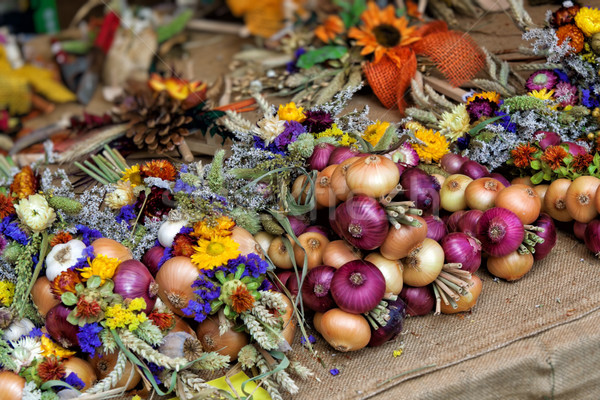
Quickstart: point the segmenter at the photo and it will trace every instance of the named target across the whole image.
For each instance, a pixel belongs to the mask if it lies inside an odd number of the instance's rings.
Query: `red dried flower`
[[[51,246],[53,247],[59,244],[63,244],[68,242],[73,239],[72,235],[69,233],[64,231],[60,231],[53,237],[50,243]]]
[[[173,314],[169,313],[161,313],[152,311],[147,317],[158,327],[163,331],[171,328],[175,323],[175,319]]]
[[[141,172],[144,177],[154,177],[162,179],[168,181],[174,181],[176,176],[177,172],[173,164],[166,160],[153,160],[148,162],[141,167]]]
[[[77,310],[76,317],[81,317],[85,318],[98,316],[101,311],[101,306],[94,300],[88,301],[82,297],[78,299],[76,307]]]
[[[526,144],[522,144],[516,147],[515,149],[511,150],[511,155],[514,161],[514,165],[519,168],[524,168],[528,167],[533,159],[532,155],[538,150],[528,143]]]
[[[0,219],[6,218],[5,217],[15,213],[15,210],[12,197],[8,196],[5,195],[0,193]]]
[[[168,213],[172,208],[175,203],[172,195],[169,190],[164,189],[153,186],[147,200],[145,201],[146,196],[145,192],[141,192],[135,205],[136,213],[139,213],[140,208],[144,205],[143,215],[147,217],[153,218],[157,217],[160,218]]]
[[[68,292],[76,293],[75,287],[78,283],[82,283],[79,274],[72,270],[63,271],[63,272],[55,278],[51,285],[51,290],[56,298],[60,298],[63,293]]]
[[[197,244],[192,237],[186,234],[177,234],[174,239],[172,247],[174,256],[180,256],[191,257],[195,251],[193,247]]]
[[[573,169],[577,172],[582,172],[586,170],[592,162],[593,161],[593,157],[591,154],[587,153],[586,154],[578,155],[573,158],[572,165]]]
[[[564,148],[560,146],[550,146],[545,149],[543,156],[542,154],[541,160],[545,162],[550,166],[553,171],[559,168],[564,165],[563,159],[568,156],[568,152]]]
[[[49,357],[39,364],[37,368],[38,376],[45,382],[53,380],[60,380],[66,375],[66,370],[62,363],[55,357]]]
[[[254,298],[245,285],[239,285],[233,292],[231,296],[232,307],[234,311],[238,314],[249,310],[253,307],[255,300]]]

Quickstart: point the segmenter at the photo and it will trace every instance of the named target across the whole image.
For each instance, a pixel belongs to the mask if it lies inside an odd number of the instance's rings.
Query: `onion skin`
[[[154,278],[158,272],[159,268],[159,263],[164,253],[164,248],[161,246],[154,246],[147,251],[142,258],[142,263],[146,266]]]
[[[509,187],[502,190],[497,196],[495,202],[496,206],[510,210],[516,214],[523,224],[531,224],[538,218],[541,211],[541,199],[533,188],[522,184],[514,184]]]
[[[305,256],[306,254],[307,268],[310,270],[322,264],[323,262],[323,253],[329,241],[325,236],[319,233],[311,232],[301,234],[298,238],[299,245],[295,241],[293,246],[295,261],[297,266],[304,266]]]
[[[562,143],[562,139],[557,133],[549,131],[538,131],[533,135],[536,137],[539,135],[543,135],[539,141],[539,144],[543,151],[550,146],[556,146]]]
[[[600,220],[596,219],[587,224],[585,232],[585,242],[586,246],[596,257],[600,257]]]
[[[441,166],[447,173],[452,174],[458,174],[462,166],[468,159],[458,154],[451,153],[447,153],[441,158],[440,162]]]
[[[580,176],[571,183],[566,193],[566,206],[569,213],[574,220],[585,223],[588,223],[598,216],[598,211],[596,208],[596,194],[600,185],[600,179],[592,176]]]
[[[527,176],[525,177],[519,177],[515,178],[511,181],[511,185],[520,184],[525,185],[530,187],[534,187],[535,186],[532,182],[531,179],[532,178]]]
[[[341,235],[350,243],[354,246],[362,250],[372,250],[381,246],[384,242],[389,229],[389,225],[386,212],[376,199],[363,195],[358,195],[339,205],[336,209],[334,218],[337,222]]]
[[[112,239],[106,238],[100,238],[91,243],[94,250],[94,254],[97,256],[101,254],[107,257],[112,258],[116,258],[122,262],[128,260],[133,259],[132,253],[127,247],[116,241]]]
[[[329,159],[331,155],[335,149],[334,145],[327,143],[320,143],[315,146],[312,154],[307,161],[308,164],[311,169],[321,171],[327,167]]]
[[[71,310],[60,303],[49,311],[46,316],[45,326],[50,336],[58,343],[62,346],[68,348],[79,345],[77,334],[79,331],[79,327],[71,324],[66,320]]]
[[[418,168],[410,168],[403,172],[400,178],[400,184],[404,191],[404,196],[406,199],[415,203],[415,207],[422,210],[424,214],[428,214],[438,211],[440,202],[439,191],[440,187],[436,179],[426,173]]]
[[[246,256],[250,254],[255,253],[262,257],[261,247],[255,239],[253,235],[245,229],[237,225],[232,229],[231,239],[238,243],[239,247],[240,255]]]
[[[566,193],[571,184],[571,181],[567,179],[561,178],[553,181],[549,186],[544,199],[544,210],[554,219],[561,222],[567,222],[573,220],[566,207]]]
[[[375,252],[368,255],[364,260],[372,263],[380,270],[384,277],[386,285],[385,291],[386,295],[392,294],[393,295],[398,295],[402,289],[403,285],[403,264],[398,260],[390,260],[382,256],[380,253]]]
[[[479,242],[471,236],[464,233],[451,233],[444,238],[441,242],[441,245],[444,251],[446,263],[462,263],[462,270],[463,270],[473,273],[478,270],[481,264],[481,246]]]
[[[324,314],[324,313],[315,312],[313,319],[313,325],[316,331],[320,333],[321,333],[321,321]]]
[[[143,298],[146,303],[145,313],[148,314],[152,311],[156,302],[158,287],[146,266],[137,260],[128,260],[120,264],[117,268],[113,277],[114,285],[114,293],[121,295],[125,299]]]
[[[451,214],[446,223],[449,232],[457,232],[458,230],[458,223],[462,217],[466,212],[465,210],[460,210]]]
[[[23,398],[23,392],[26,382],[24,378],[11,371],[0,371],[0,400],[18,400]]]
[[[351,246],[349,243],[344,240],[336,240],[328,243],[323,252],[323,263],[337,269],[348,262],[361,259],[360,251]]]
[[[174,316],[175,320],[176,321],[174,327],[168,332],[183,332],[188,333],[194,337],[196,337],[196,333],[184,319],[180,317],[176,316]]]
[[[517,250],[520,246],[524,238],[524,227],[520,220],[512,211],[502,208],[497,207],[486,211],[479,220],[476,238],[481,242],[483,250],[494,257],[503,257]]]
[[[444,263],[444,251],[440,244],[433,240],[426,238],[420,246],[416,249],[407,257],[402,260],[404,267],[403,279],[405,284],[416,287],[425,286],[433,282],[438,276],[442,270]]]
[[[427,224],[423,218],[416,216],[413,217],[421,223],[421,227],[416,227],[408,225],[402,225],[398,230],[394,227],[389,228],[389,231],[379,250],[383,256],[391,260],[403,258],[407,256],[421,243],[427,238]]]
[[[176,314],[180,316],[185,316],[182,309],[188,306],[188,301],[195,298],[194,289],[192,285],[199,275],[197,267],[186,257],[179,256],[170,259],[165,262],[157,274],[156,281],[159,287],[158,295],[165,304]]]
[[[523,277],[526,273],[530,271],[533,265],[534,261],[533,255],[528,253],[524,254],[520,254],[517,250],[501,257],[489,257],[487,261],[487,268],[490,273],[495,276],[510,281],[518,280]]]
[[[32,300],[41,316],[44,317],[46,316],[49,310],[61,303],[61,301],[54,296],[51,291],[51,284],[49,280],[45,276],[41,276],[41,277],[37,279],[31,291]]]
[[[314,225],[312,226],[308,226],[305,231],[305,233],[307,232],[311,232],[318,233],[329,239],[331,235],[331,232],[325,227],[321,225]]]
[[[214,351],[222,355],[229,355],[232,362],[233,361],[237,360],[238,354],[242,347],[246,346],[250,342],[247,334],[243,332],[237,332],[230,329],[220,336],[218,318],[210,316],[207,319],[198,325],[196,332],[198,339],[202,344],[203,350],[209,352]]]
[[[443,220],[436,216],[430,215],[424,217],[427,224],[427,235],[426,237],[434,240],[439,242],[442,238],[448,234],[448,230]]]
[[[466,203],[469,208],[484,211],[494,207],[496,197],[505,186],[496,179],[488,177],[483,177],[470,182],[465,191],[465,199]]]
[[[346,352],[359,350],[367,346],[371,337],[371,331],[370,326],[366,319],[361,315],[348,313],[340,309],[335,308],[326,312],[320,319],[319,325],[321,329],[319,331],[327,342],[337,351]]]
[[[543,239],[544,239],[544,243],[538,243],[534,248],[535,252],[533,255],[535,262],[544,258],[549,254],[556,244],[557,240],[557,236],[556,229],[555,225],[551,217],[547,214],[542,213],[539,218],[535,221],[533,225],[539,227],[544,228],[545,232],[536,232],[537,235]]]
[[[534,186],[534,189],[540,199],[541,203],[541,213],[546,212],[545,209],[545,196],[550,185],[546,184],[542,184],[544,185],[538,185]]]
[[[309,271],[305,278],[302,288],[302,299],[305,305],[312,310],[318,312],[325,312],[335,307],[336,305],[330,291],[331,281],[337,269],[326,265],[321,265]]]
[[[353,157],[357,157],[360,154],[359,151],[354,148],[344,146],[340,146],[335,148],[332,152],[330,156],[328,161],[328,165],[339,164],[348,159]]]
[[[351,192],[364,195],[375,198],[389,194],[398,185],[400,176],[398,169],[394,162],[382,156],[371,155],[366,157],[361,157],[349,167],[346,176],[346,183]]]
[[[93,385],[97,378],[96,374],[92,365],[88,362],[80,358],[76,357],[71,357],[63,363],[66,373],[66,377],[72,372],[76,373],[77,375],[85,384],[84,388],[80,391],[84,392],[88,389]]]
[[[350,195],[350,189],[349,189],[346,181],[346,177],[348,170],[353,163],[360,159],[359,157],[353,157],[342,161],[334,171],[331,177],[330,185],[336,196],[340,201],[344,201],[348,199]]]
[[[340,309],[346,312],[358,314],[370,311],[376,307],[382,299],[385,293],[386,285],[384,276],[378,268],[373,264],[367,261],[357,260],[359,261],[352,261],[344,265],[336,271],[331,281],[330,290],[333,298]]]
[[[315,184],[315,197],[318,207],[332,207],[337,204],[338,200],[331,186],[331,177],[333,173],[337,167],[337,163],[333,165],[330,165],[318,173]]]
[[[288,216],[287,218],[293,231],[294,235],[299,236],[304,233],[308,225],[306,221],[298,217],[292,216]]]
[[[469,281],[468,295],[461,295],[457,302],[457,308],[455,309],[450,305],[446,305],[442,300],[441,304],[441,312],[444,314],[453,314],[468,311],[474,307],[481,292],[482,288],[482,281],[476,275],[472,275]]]
[[[463,174],[475,180],[489,175],[488,169],[484,166],[472,160],[468,160],[464,163],[463,163],[460,169],[460,174]]]
[[[494,172],[489,175],[490,178],[494,178],[495,179],[499,182],[506,187],[511,186],[511,183],[502,175],[498,173]]]
[[[393,301],[389,301],[387,307],[390,312],[390,318],[387,322],[386,326],[382,327],[381,326],[376,330],[372,330],[371,334],[371,338],[368,345],[371,347],[376,347],[381,345],[390,340],[394,339],[402,330],[404,321],[406,314],[406,304],[400,299]]]
[[[293,305],[290,299],[286,295],[282,294],[282,297],[287,306],[286,311],[284,315],[282,315],[284,330],[283,328],[282,334],[287,342],[288,344],[292,345],[294,340],[297,324],[296,318],[293,318]],[[274,315],[279,315],[276,311]]]
[[[285,244],[282,237],[276,237],[271,243],[268,250],[267,254],[272,261],[276,267],[283,269],[292,269],[293,267],[292,259],[293,255],[289,253]],[[290,247],[293,248],[293,246]]]
[[[406,313],[410,316],[421,316],[426,315],[432,312],[435,306],[436,301],[434,295],[430,286],[418,287],[413,287],[405,285],[402,290],[399,296],[406,304]]]
[[[467,206],[464,194],[467,186],[473,181],[473,179],[463,174],[457,174],[447,177],[444,183],[440,190],[440,204],[442,208],[448,211],[453,212],[466,209]]]
[[[92,358],[88,359],[89,363],[91,364],[98,379],[101,380],[105,378],[113,371],[117,361],[118,353],[114,352],[112,353],[98,353]],[[131,390],[140,382],[141,376],[137,369],[133,367],[133,364],[128,360],[121,378],[114,386],[114,388],[120,388],[126,386],[125,390]],[[130,376],[133,371],[133,376],[130,381]],[[129,380],[129,385],[127,384]]]
[[[587,227],[588,224],[583,223],[576,221],[575,221],[573,225],[573,229],[575,237],[581,241],[585,241],[585,231]]]
[[[562,144],[567,145],[568,149],[567,149],[569,153],[573,156],[584,155],[588,153],[588,151],[583,147],[573,142],[565,142]]]
[[[465,212],[457,223],[457,227],[456,231],[459,232],[465,233],[474,237],[477,233],[477,229],[479,220],[483,214],[483,212],[479,210],[471,210]]]

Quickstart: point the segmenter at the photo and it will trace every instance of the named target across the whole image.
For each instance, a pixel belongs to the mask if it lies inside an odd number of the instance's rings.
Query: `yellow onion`
[[[374,264],[382,273],[385,279],[386,285],[386,290],[385,288],[386,295],[390,294],[397,295],[401,292],[403,285],[403,268],[402,263],[398,260],[389,260],[377,252],[375,252],[368,255],[365,260]]]
[[[283,237],[276,237],[271,243],[268,250],[268,255],[271,260],[276,267],[283,269],[293,269],[292,257],[294,257],[294,253],[290,254],[283,240]],[[292,246],[289,247],[292,248]]]
[[[348,262],[361,259],[361,254],[359,250],[353,247],[347,242],[344,240],[336,240],[328,243],[325,248],[323,254],[323,264],[331,266],[337,269]]]
[[[76,374],[85,384],[84,388],[80,390],[83,392],[88,389],[93,385],[97,378],[96,374],[92,365],[88,362],[80,358],[76,357],[71,357],[63,363],[65,370],[67,376],[72,372]]]
[[[481,292],[482,288],[482,281],[476,275],[472,275],[469,281],[468,295],[461,295],[459,299],[456,303],[458,308],[454,309],[451,305],[446,305],[442,300],[441,304],[441,312],[445,314],[452,314],[467,311],[474,307]]]
[[[531,180],[531,177],[526,177],[528,176],[524,177],[519,177],[512,179],[511,184],[512,185],[518,184],[522,184],[531,187],[535,186],[534,185]]]
[[[544,197],[544,210],[554,219],[558,221],[565,222],[571,221],[573,219],[569,213],[566,206],[566,194],[568,189],[571,184],[571,181],[567,179],[562,178],[554,180],[549,186]]]
[[[303,266],[306,253],[307,258],[307,267],[309,270],[323,264],[323,253],[329,241],[324,235],[316,232],[307,232],[300,235],[298,239],[300,246],[295,242],[293,247],[295,260],[297,266]]]
[[[263,255],[260,246],[251,233],[244,229],[239,226],[235,226],[232,231],[231,239],[239,244],[239,250],[241,254],[245,256],[252,253],[256,253],[262,257]]]
[[[538,218],[541,211],[541,200],[537,193],[532,187],[521,184],[514,184],[501,190],[496,197],[495,202],[495,206],[498,207],[508,209],[517,215],[523,224],[531,224]]]
[[[318,173],[315,184],[315,198],[318,206],[323,207],[331,207],[335,206],[338,200],[331,186],[331,177],[333,173],[337,167],[337,164],[328,166],[320,172]]]
[[[442,270],[444,263],[444,251],[441,245],[432,239],[426,238],[421,245],[411,252],[408,257],[404,258],[402,261],[404,268],[403,278],[404,284],[415,287],[420,287],[425,286],[433,282],[438,276]]]
[[[273,235],[269,233],[264,231],[260,231],[254,235],[254,238],[261,248],[262,252],[262,255],[267,254],[269,247],[271,243],[275,238],[275,235]]]
[[[308,193],[310,190],[311,186],[309,182],[307,182],[307,176],[303,174],[296,178],[292,186],[291,194],[297,202],[305,203]]]
[[[282,333],[286,341],[292,346],[293,342],[296,330],[297,322],[295,318],[293,318],[293,306],[291,301],[288,297],[281,293],[281,296],[286,304],[287,308],[285,314],[282,315],[284,329]],[[274,315],[279,315],[276,311]]]
[[[447,211],[453,212],[466,209],[467,207],[465,196],[466,187],[474,180],[468,176],[461,174],[454,174],[447,177],[440,189],[440,206]]]
[[[331,176],[330,186],[335,194],[338,200],[345,201],[349,198],[350,194],[350,189],[349,189],[346,181],[346,177],[348,170],[353,163],[360,159],[360,157],[352,157],[345,160],[338,165]]]
[[[10,371],[0,371],[0,400],[17,400],[22,399],[23,395],[23,390],[27,381],[22,377]]]
[[[546,212],[545,205],[545,196],[550,185],[546,184],[542,184],[544,185],[538,185],[534,186],[534,189],[541,201],[541,213],[542,213]]]
[[[500,182],[493,178],[487,177],[483,177],[470,182],[467,186],[465,192],[465,198],[468,208],[484,211],[490,208],[494,207],[496,196],[506,187]]]
[[[118,352],[107,353],[99,352],[93,358],[89,358],[88,360],[93,368],[95,373],[99,380],[106,378],[114,369],[117,362]],[[112,387],[117,388],[126,387],[126,390],[131,390],[138,384],[141,379],[141,375],[129,360],[127,360],[121,379]]]
[[[421,225],[420,227],[416,227],[408,225],[402,225],[397,229],[391,226],[385,239],[379,250],[383,256],[391,260],[404,258],[420,244],[427,236],[427,223],[422,217],[412,216],[419,221]]]
[[[193,336],[196,337],[196,333],[184,319],[177,316],[175,316],[175,322],[176,320],[174,327],[168,332],[183,332],[188,333]]]
[[[371,155],[366,157],[361,157],[351,165],[346,174],[346,182],[350,191],[354,194],[363,194],[370,197],[377,198],[388,194],[398,185],[400,177],[398,168],[394,162],[386,157],[375,155]]]
[[[112,239],[106,238],[100,238],[91,243],[94,250],[94,255],[103,255],[110,258],[115,258],[122,262],[128,260],[133,259],[132,253],[127,247],[116,241]]]
[[[517,250],[501,257],[489,257],[487,261],[487,268],[490,273],[495,276],[510,281],[518,280],[531,270],[535,259],[531,253],[521,254]]]
[[[62,302],[54,296],[51,291],[51,282],[44,276],[37,279],[31,291],[32,300],[38,309],[38,311],[42,317],[45,317],[49,310]]]
[[[198,339],[202,344],[204,350],[208,352],[214,351],[222,355],[229,355],[232,362],[238,358],[238,352],[250,342],[247,334],[243,332],[237,332],[229,329],[221,336],[219,329],[219,320],[217,317],[209,316],[206,320],[199,324],[196,330]]]
[[[321,333],[321,323],[324,313],[318,312],[317,311],[314,315],[313,320],[313,325],[316,331],[320,333]]]
[[[335,349],[343,352],[359,350],[365,347],[369,343],[371,336],[371,329],[369,324],[365,318],[359,314],[352,314],[335,308],[324,313],[319,322],[320,328],[320,332],[326,341]]]
[[[191,261],[188,257],[179,256],[170,259],[165,262],[158,272],[155,280],[159,287],[158,294],[162,301],[176,314],[180,316],[185,316],[181,310],[187,306],[189,301],[195,297],[194,290],[192,285],[199,275],[198,269]]]
[[[566,206],[569,213],[574,220],[584,223],[590,223],[598,214],[596,207],[596,193],[600,185],[600,179],[592,176],[581,176],[574,180],[569,187],[566,193]]]

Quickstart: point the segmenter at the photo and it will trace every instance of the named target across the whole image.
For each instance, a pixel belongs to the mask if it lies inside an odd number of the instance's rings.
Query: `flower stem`
[[[40,248],[39,255],[39,259],[37,264],[35,268],[30,282],[26,292],[25,293],[25,298],[29,298],[28,297],[40,273],[43,263],[45,259],[48,245],[48,235],[47,231],[42,231],[42,242]]]

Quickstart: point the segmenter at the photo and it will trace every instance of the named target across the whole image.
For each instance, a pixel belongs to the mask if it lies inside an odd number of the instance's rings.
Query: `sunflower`
[[[344,24],[340,17],[337,15],[329,15],[323,23],[323,25],[318,26],[314,31],[315,36],[321,40],[322,42],[327,43],[335,39],[337,35],[343,33],[345,29]]]
[[[210,240],[202,239],[198,239],[198,246],[194,246],[195,253],[191,257],[192,262],[200,269],[212,269],[226,264],[229,260],[237,257],[240,253],[239,249],[239,244],[229,237],[214,236]]]
[[[142,178],[141,178],[139,165],[135,164],[137,165],[134,165],[122,172],[124,176],[120,179],[126,182],[128,181],[130,182],[132,187],[135,187],[142,184]]]
[[[468,98],[467,99],[467,104],[471,103],[472,102],[477,99],[484,99],[494,103],[498,104],[500,100],[500,94],[496,92],[492,91],[486,91],[488,92],[475,93]]]
[[[402,46],[406,46],[421,39],[415,35],[416,27],[408,27],[408,21],[403,17],[397,18],[395,14],[395,9],[392,5],[388,5],[385,9],[381,10],[374,2],[370,2],[365,10],[361,15],[361,19],[364,25],[359,28],[352,27],[349,31],[348,37],[357,40],[356,44],[363,47],[360,55],[367,55],[373,53],[377,64],[385,54],[395,61],[400,61],[395,53],[396,49]]]

